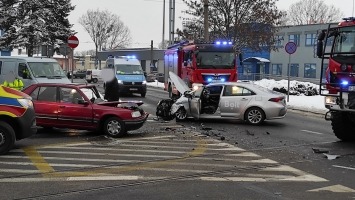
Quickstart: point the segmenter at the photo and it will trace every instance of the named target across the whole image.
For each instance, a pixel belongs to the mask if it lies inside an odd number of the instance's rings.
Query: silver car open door
[[[191,114],[195,119],[199,119],[200,117],[201,105],[201,101],[200,97],[192,97],[194,98],[190,98],[189,101],[190,110]]]

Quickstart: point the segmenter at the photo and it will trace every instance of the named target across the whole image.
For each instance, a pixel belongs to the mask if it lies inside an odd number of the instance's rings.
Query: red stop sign
[[[79,41],[77,37],[73,35],[69,37],[67,42],[69,47],[71,48],[75,48],[79,45]]]

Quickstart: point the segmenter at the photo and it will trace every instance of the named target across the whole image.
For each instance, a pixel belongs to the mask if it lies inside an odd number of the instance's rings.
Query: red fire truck
[[[354,16],[349,18],[345,18],[336,26],[330,24],[326,30],[322,30],[318,36],[317,51],[317,56],[322,59],[322,72],[325,71],[325,75],[321,75],[320,82],[320,94],[325,96],[325,107],[330,110],[325,115],[325,120],[330,120],[334,134],[340,139],[346,141],[355,140],[355,60],[355,20]]]
[[[237,73],[236,54],[232,42],[224,41],[218,41],[214,43],[208,43],[192,41],[183,41],[169,47],[165,52],[164,58],[165,90],[169,91],[169,95],[171,98],[173,94],[178,94],[169,78],[169,71],[171,71],[178,75],[190,88],[193,88],[213,82],[218,82],[237,81]]]

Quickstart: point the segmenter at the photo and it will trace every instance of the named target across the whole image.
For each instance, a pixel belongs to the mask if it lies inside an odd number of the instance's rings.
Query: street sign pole
[[[79,45],[79,41],[77,37],[73,35],[71,36],[69,36],[68,41],[68,45],[71,49],[71,60],[72,58],[71,63],[71,81],[73,84],[73,76],[75,75],[73,75],[75,63],[74,54],[74,49]]]
[[[288,83],[287,98],[287,102],[289,102],[290,87],[290,69],[291,61],[290,63],[291,59],[291,54],[289,54],[288,69]]]
[[[289,55],[289,60],[287,69],[288,80],[287,97],[287,102],[289,102],[290,86],[290,73],[291,65],[290,67],[291,63],[291,54],[295,53],[297,49],[297,47],[296,43],[292,42],[288,42],[285,46],[285,50]]]

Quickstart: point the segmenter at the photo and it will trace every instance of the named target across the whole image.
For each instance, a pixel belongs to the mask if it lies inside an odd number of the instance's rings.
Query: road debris
[[[332,155],[324,153],[322,154],[326,156],[325,157],[329,160],[332,160],[336,159],[340,157],[340,155]]]
[[[245,130],[245,131],[247,134],[248,135],[254,136],[255,134],[250,132],[249,130]]]
[[[324,149],[322,149],[312,148],[313,152],[316,153],[329,153],[329,151]]]

